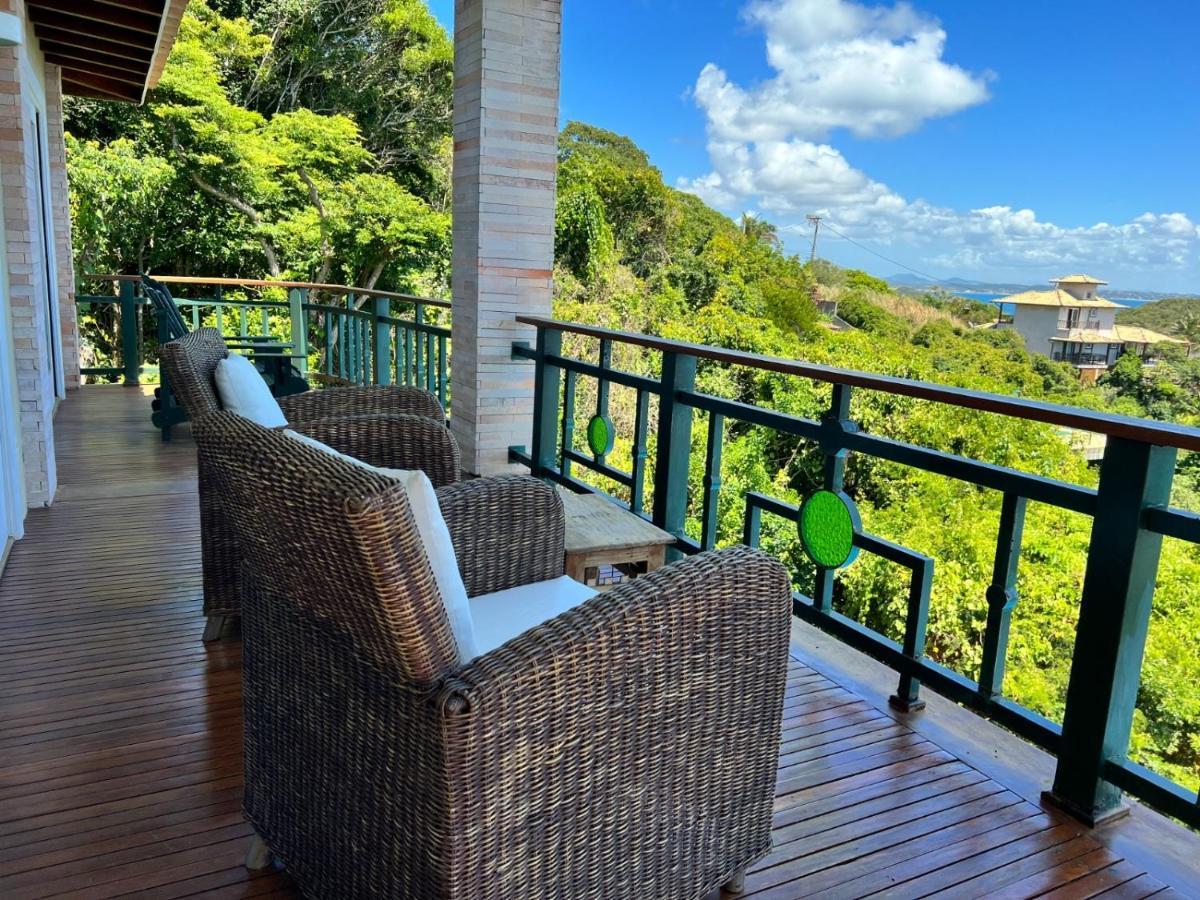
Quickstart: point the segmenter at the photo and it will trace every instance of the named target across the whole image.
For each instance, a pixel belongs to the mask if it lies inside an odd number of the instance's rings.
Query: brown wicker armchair
[[[739,881],[741,872],[768,849],[790,621],[790,582],[781,564],[746,547],[695,556],[604,593],[461,666],[435,581],[419,544],[403,486],[222,412],[196,424],[201,451],[218,458],[238,531],[246,541],[244,647],[246,813],[259,835],[247,864],[265,865],[272,854],[285,864],[307,897],[352,898],[694,898]],[[437,491],[470,594],[562,575],[564,521],[555,491],[531,477],[509,476],[460,482]],[[321,527],[287,530],[283,546],[270,537],[270,526],[284,511]]]
[[[457,444],[445,425],[445,415],[435,396],[420,388],[401,386],[333,387],[277,398],[291,428],[378,467],[424,470],[436,487],[454,482],[461,478],[461,460]],[[226,499],[213,486],[211,466],[201,452],[199,459],[199,481],[203,582],[203,611],[207,619],[204,640],[218,639],[240,614],[241,601],[238,575],[242,550],[231,533]],[[226,344],[217,329],[203,327],[160,347],[160,358],[179,401],[193,423],[221,409],[214,382],[215,367],[227,354]],[[309,527],[300,521],[293,527]]]

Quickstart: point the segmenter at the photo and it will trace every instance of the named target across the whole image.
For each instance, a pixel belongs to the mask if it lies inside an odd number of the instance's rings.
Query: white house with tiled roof
[[[1093,380],[1127,350],[1145,357],[1153,344],[1164,342],[1180,343],[1177,339],[1143,328],[1120,325],[1115,322],[1116,314],[1123,306],[1100,296],[1099,289],[1108,283],[1088,275],[1076,274],[1052,279],[1053,289],[1045,291],[1028,291],[1004,297],[1000,302],[1013,306],[1012,327],[1024,337],[1028,349],[1076,365],[1084,380]]]

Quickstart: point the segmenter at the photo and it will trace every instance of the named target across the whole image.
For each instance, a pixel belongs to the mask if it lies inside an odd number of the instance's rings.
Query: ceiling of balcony
[[[63,89],[66,94],[141,103],[147,90],[157,82],[176,34],[187,0],[28,0],[26,13],[48,62],[62,67]]]

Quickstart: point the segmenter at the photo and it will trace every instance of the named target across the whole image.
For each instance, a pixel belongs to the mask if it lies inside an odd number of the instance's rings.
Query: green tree
[[[594,186],[586,181],[565,188],[557,195],[556,214],[555,259],[584,283],[591,283],[599,277],[612,260],[615,248],[612,230],[607,221],[604,203]]]
[[[759,241],[778,249],[783,243],[779,237],[777,227],[773,224],[752,213],[746,212],[741,215],[739,223],[743,235],[752,241]]]
[[[164,199],[176,174],[167,159],[155,155],[142,156],[132,140],[119,139],[104,146],[94,141],[80,141],[67,134],[68,173],[71,186],[71,211],[75,232],[76,270],[82,275],[145,270],[149,251],[164,225],[175,224],[164,220]]]
[[[434,285],[448,276],[448,216],[406,185],[430,183],[373,152],[356,118],[363,113],[330,86],[325,110],[280,101],[265,111],[247,106],[252,98],[263,99],[270,84],[278,90],[284,45],[298,53],[295,15],[309,23],[313,16],[332,15],[331,8],[294,7],[270,34],[260,32],[249,18],[229,18],[197,0],[189,8],[158,87],[138,115],[120,119],[127,137],[105,142],[103,122],[85,105],[77,122],[101,135],[87,143],[89,160],[110,166],[116,179],[125,158],[163,162],[172,179],[159,211],[180,196],[207,210],[193,221],[177,214],[160,234],[166,247],[153,259],[121,260],[122,269],[185,273],[192,264],[203,274],[290,276],[324,283],[337,277],[364,286],[406,287],[413,282]],[[423,5],[397,1],[375,8],[371,22],[405,45],[401,60],[389,58],[395,91],[403,93],[406,79],[422,83],[412,96],[433,88],[439,55],[449,42]],[[444,167],[446,120],[428,136],[437,146],[438,167]],[[87,247],[98,220],[81,215],[76,228]],[[293,71],[293,98],[301,96],[316,76]],[[367,9],[355,5],[344,10],[358,28]],[[224,218],[224,227],[203,229],[214,218]],[[207,262],[191,261],[198,246]],[[314,46],[317,57],[334,51]],[[435,199],[446,200],[440,186]]]
[[[305,109],[321,114],[345,115],[355,121],[377,169],[395,177],[409,192],[435,203],[440,211],[448,210],[448,171],[443,147],[450,132],[453,84],[453,44],[423,0],[260,0],[247,11],[247,17],[269,41],[257,69],[230,85],[236,101],[266,116]]]

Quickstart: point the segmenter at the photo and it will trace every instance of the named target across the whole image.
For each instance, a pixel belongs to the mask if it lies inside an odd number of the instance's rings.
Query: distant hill
[[[956,277],[934,280],[907,273],[902,273],[885,278],[887,282],[895,288],[920,289],[941,288],[951,293],[961,291],[1006,294],[1030,290],[1036,286],[1018,284],[987,282]]]
[[[1179,333],[1184,322],[1190,318],[1200,319],[1200,298],[1179,297],[1151,302],[1135,308],[1130,308],[1119,311],[1115,318],[1121,324],[1141,326],[1168,335],[1175,335]]]
[[[936,284],[936,282],[924,277],[908,273],[900,273],[885,277],[885,281],[894,286],[927,286]]]
[[[1033,284],[1006,283],[982,281],[956,277],[934,280],[909,273],[900,273],[884,278],[894,288],[907,291],[941,288],[949,292],[974,292],[1006,295],[1031,290],[1048,290],[1050,286],[1049,280]],[[1177,293],[1165,293],[1136,289],[1122,289],[1107,287],[1102,291],[1105,297],[1116,300],[1125,299],[1151,300],[1170,299],[1200,299],[1200,295],[1181,295]]]

